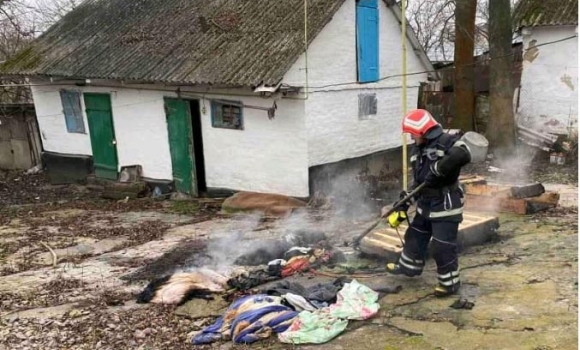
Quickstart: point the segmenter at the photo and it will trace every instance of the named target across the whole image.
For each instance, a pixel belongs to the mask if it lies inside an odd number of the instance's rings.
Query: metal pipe
[[[304,46],[305,64],[305,100],[307,100],[309,96],[309,88],[308,55],[308,4],[308,0],[304,0],[304,42],[305,48]]]
[[[401,0],[401,11],[402,33],[401,39],[402,43],[402,105],[403,119],[405,115],[407,110],[407,78],[406,74],[407,70],[406,53],[407,55],[406,34],[406,16],[405,12],[406,4],[406,0]],[[402,153],[403,175],[403,190],[406,191],[408,190],[408,176],[407,172],[408,168],[407,160],[408,156],[407,147],[407,138],[405,133],[402,133]]]

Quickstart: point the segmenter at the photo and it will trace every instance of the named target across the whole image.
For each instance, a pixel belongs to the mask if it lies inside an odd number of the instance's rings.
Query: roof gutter
[[[440,80],[439,74],[434,68],[426,53],[421,46],[417,38],[414,33],[412,26],[406,21],[406,26],[405,30],[407,39],[409,40],[413,48],[414,53],[415,53],[423,65],[427,68],[428,72],[428,77],[432,80]],[[387,6],[391,11],[401,26],[402,26],[402,11],[400,6],[396,2],[396,0],[383,0]]]

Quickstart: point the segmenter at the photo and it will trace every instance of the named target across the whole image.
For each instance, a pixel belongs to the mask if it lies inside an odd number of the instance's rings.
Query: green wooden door
[[[165,98],[165,106],[168,130],[173,176],[175,183],[176,189],[180,192],[196,196],[198,196],[197,186],[194,171],[194,160],[193,151],[192,128],[189,102],[185,100]]]
[[[108,94],[85,93],[84,98],[89,128],[95,173],[96,177],[108,179],[117,180],[118,161],[112,114],[110,95]]]

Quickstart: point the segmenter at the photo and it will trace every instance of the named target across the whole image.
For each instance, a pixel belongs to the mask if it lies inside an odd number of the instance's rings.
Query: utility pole
[[[455,110],[454,117],[451,123],[451,127],[460,129],[464,131],[470,131],[474,129],[475,104],[474,87],[474,53],[475,23],[477,4],[477,0],[460,0],[456,1],[455,18],[455,43],[454,60],[455,64],[454,75],[454,88]]]
[[[514,150],[516,137],[513,104],[514,87],[512,80],[512,66],[513,62],[512,39],[511,6],[510,0],[489,0],[490,57],[492,58],[490,62],[490,118],[487,135],[492,150],[499,158],[510,156]]]

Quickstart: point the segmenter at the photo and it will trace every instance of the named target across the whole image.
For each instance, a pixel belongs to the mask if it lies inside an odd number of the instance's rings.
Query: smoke
[[[523,144],[521,144],[509,151],[496,150],[492,164],[495,167],[500,169],[500,172],[495,173],[494,180],[500,183],[513,184],[524,184],[534,182],[530,170],[534,159],[540,150]]]
[[[359,225],[375,218],[380,212],[379,202],[370,194],[369,185],[355,176],[341,173],[328,183],[327,190],[325,197],[328,201],[324,209],[317,209],[310,207],[294,210],[290,216],[274,221],[265,221],[261,213],[243,214],[235,217],[234,224],[212,232],[204,255],[195,258],[195,266],[208,268],[226,275],[235,272],[235,266],[242,265],[261,265],[271,260],[283,258],[285,252],[293,246],[307,247],[323,241],[332,246],[342,245],[346,239],[346,235],[356,229],[360,229]]]
[[[247,237],[258,228],[262,219],[262,215],[257,213],[238,215],[234,223],[234,227],[228,227],[212,232],[212,237],[217,237],[209,241],[205,255],[196,260],[196,265],[210,268],[221,273],[229,273],[234,263],[240,256],[249,251],[258,245],[261,245],[260,240],[248,240]]]
[[[375,179],[366,179],[360,176],[350,173],[346,173],[338,176],[331,180],[327,188],[325,195],[331,203],[331,216],[329,219],[336,221],[351,220],[359,220],[371,217],[379,212],[384,200],[381,196],[376,193],[378,185]]]

